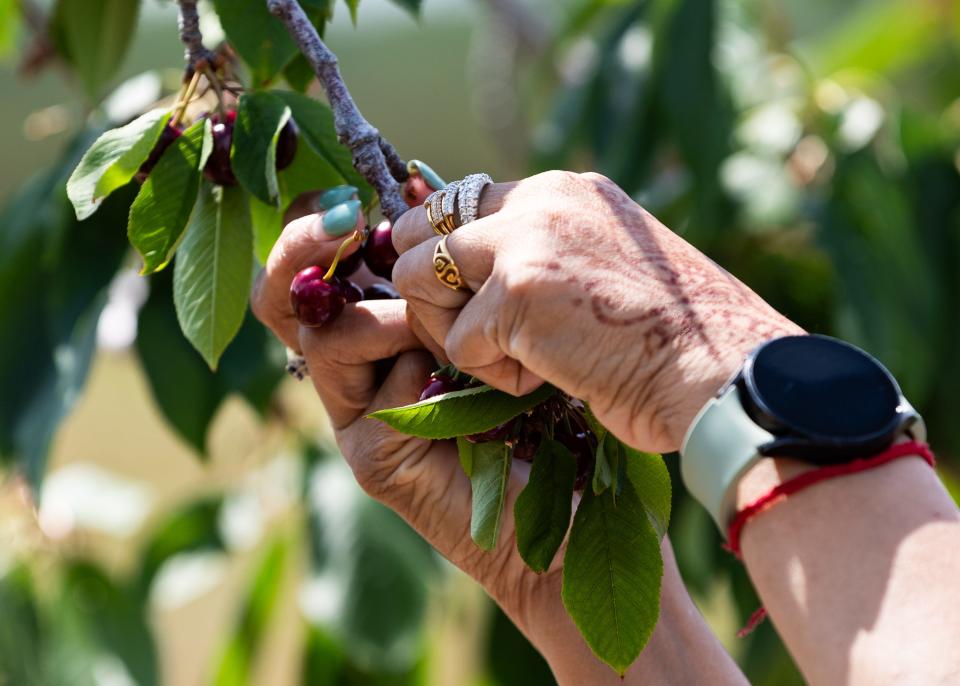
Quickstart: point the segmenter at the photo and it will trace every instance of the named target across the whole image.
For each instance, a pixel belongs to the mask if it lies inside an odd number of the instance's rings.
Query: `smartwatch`
[[[706,507],[724,534],[735,512],[736,484],[745,472],[763,457],[790,457],[818,465],[841,464],[881,453],[904,435],[921,442],[927,438],[924,422],[904,396],[888,369],[870,355],[849,343],[818,334],[776,338],[759,346],[747,358],[742,367],[698,413],[687,432],[681,448],[681,475],[689,491]]]

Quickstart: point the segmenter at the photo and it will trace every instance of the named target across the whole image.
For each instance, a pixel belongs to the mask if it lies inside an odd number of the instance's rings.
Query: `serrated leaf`
[[[51,34],[55,37],[61,54],[74,65],[87,94],[91,99],[96,100],[101,94],[104,87],[120,68],[135,32],[140,6],[139,0],[58,0],[53,12]]]
[[[495,548],[500,528],[507,487],[512,460],[510,448],[500,440],[476,444],[461,439],[458,443],[462,451],[468,451],[467,458],[461,457],[461,465],[466,461],[470,466],[469,477],[471,481],[472,493],[471,537],[478,547],[489,552]]]
[[[127,230],[130,241],[144,259],[142,274],[149,274],[164,268],[169,262],[182,235],[195,205],[202,170],[212,149],[212,139],[209,120],[205,119],[188,128],[164,154],[151,172],[131,206]]]
[[[570,526],[573,490],[577,465],[573,453],[560,442],[552,440],[543,440],[535,456],[528,483],[515,501],[514,510],[517,547],[522,558],[533,571],[541,573],[548,569]]]
[[[187,338],[203,357],[211,369],[216,369],[220,357],[241,326],[246,311],[253,267],[252,232],[248,203],[243,190],[235,187],[219,188],[205,181],[193,216],[177,255],[174,271],[174,301],[180,326]]]
[[[107,131],[100,136],[86,152],[67,182],[67,194],[74,208],[78,220],[84,220],[95,212],[106,197],[115,190],[129,183],[153,149],[170,116],[170,112],[162,109],[155,109],[139,117],[125,126]]]
[[[544,384],[526,396],[516,397],[485,385],[439,395],[411,405],[377,411],[368,416],[383,421],[398,431],[409,435],[437,440],[446,439],[488,431],[534,407],[556,393],[556,389],[548,384]]]
[[[272,91],[290,107],[294,120],[299,127],[302,139],[340,173],[344,183],[352,185],[359,189],[359,196],[365,207],[369,207],[373,201],[373,190],[366,181],[353,167],[352,153],[339,142],[334,124],[333,114],[328,106],[308,96],[290,91]]]
[[[265,0],[214,0],[213,4],[227,38],[250,68],[254,85],[261,86],[267,84],[280,73],[297,52],[297,48],[283,24],[270,13]]]
[[[457,437],[458,457],[462,469],[468,478],[472,477],[473,471],[473,454],[474,444],[463,437]]]
[[[660,455],[638,451],[623,444],[623,468],[621,474],[631,485],[647,511],[651,524],[661,539],[666,535],[670,520],[672,487],[669,473]]]
[[[658,619],[661,581],[663,570],[659,539],[648,518],[647,511],[631,483],[625,483],[618,498],[614,500],[612,488],[597,496],[587,488],[576,512],[564,559],[562,598],[565,607],[596,656],[622,675],[637,657],[649,639]]]
[[[621,453],[619,441],[611,434],[604,432],[603,436],[599,438],[592,481],[592,488],[595,494],[599,494],[612,487],[616,495],[616,480],[618,472]]]
[[[279,191],[276,167],[276,150],[280,132],[290,118],[291,110],[279,98],[268,92],[263,91],[241,95],[233,132],[233,143],[231,153],[231,165],[234,173],[241,185],[253,195],[264,203],[276,206],[279,200]]]

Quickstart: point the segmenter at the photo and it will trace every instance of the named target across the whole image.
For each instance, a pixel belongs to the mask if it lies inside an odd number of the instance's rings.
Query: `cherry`
[[[515,442],[513,448],[513,458],[527,462],[532,462],[539,448],[541,440],[541,435],[539,431],[529,431],[525,428]]]
[[[226,121],[221,122],[218,115],[211,115],[213,139],[213,147],[204,169],[204,176],[212,182],[222,186],[232,186],[238,183],[232,171],[230,157],[234,124],[236,112],[231,110],[225,117]]]
[[[337,276],[345,278],[350,276],[356,272],[363,260],[363,255],[362,250],[357,249],[348,256],[341,258],[337,266],[336,271]]]
[[[375,283],[367,287],[364,291],[364,300],[399,299],[399,294],[389,285],[379,283]]]
[[[558,433],[557,439],[571,451],[577,460],[577,468],[573,490],[582,491],[591,475],[595,461],[595,439],[592,433],[583,431],[575,433]]]
[[[166,149],[171,145],[182,135],[183,129],[180,125],[172,125],[169,121],[162,130],[154,147],[137,172],[136,178],[140,183],[144,182],[149,174],[153,169]]]
[[[294,278],[290,288],[291,303],[295,317],[303,325],[309,327],[321,327],[335,320],[342,312],[347,301],[347,292],[340,280],[334,279],[329,282],[322,280],[326,270],[319,266],[312,266],[300,271]]]
[[[371,230],[368,238],[363,247],[364,261],[372,273],[386,279],[391,279],[393,267],[399,257],[392,243],[392,225],[388,220],[384,220],[378,226]]]
[[[419,400],[426,400],[433,397],[461,389],[462,385],[459,380],[451,376],[444,374],[433,374],[428,380],[421,392]]]
[[[365,292],[356,284],[348,280],[334,277],[335,280],[339,281],[344,290],[347,303],[354,303],[359,302],[365,299]]]
[[[284,126],[279,135],[276,150],[276,170],[280,171],[290,166],[295,156],[297,149],[298,127],[291,118]]]

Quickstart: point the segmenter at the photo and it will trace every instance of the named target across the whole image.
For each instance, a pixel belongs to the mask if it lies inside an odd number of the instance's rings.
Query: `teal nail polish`
[[[349,185],[341,185],[330,188],[319,196],[317,203],[321,209],[327,210],[339,204],[350,200],[356,197],[358,190],[356,187]]]
[[[411,160],[410,164],[424,179],[429,186],[434,190],[439,190],[444,188],[447,184],[429,165],[419,160]]]
[[[346,234],[355,229],[357,223],[357,219],[361,204],[359,200],[350,200],[336,205],[331,208],[324,214],[322,224],[324,232],[330,236],[338,237]]]

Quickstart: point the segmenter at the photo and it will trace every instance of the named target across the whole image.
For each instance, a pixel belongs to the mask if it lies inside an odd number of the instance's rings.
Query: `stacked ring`
[[[444,285],[453,290],[463,290],[467,289],[466,283],[461,276],[459,270],[454,261],[446,245],[447,236],[445,235],[436,245],[433,258],[435,272],[438,279]]]
[[[436,191],[432,193],[427,198],[423,205],[427,213],[427,217],[435,232],[439,235],[447,235],[455,229],[454,218],[452,213],[445,213],[443,209],[447,202],[447,196],[449,192],[455,202],[457,183],[447,185],[445,189]]]
[[[493,183],[492,177],[485,173],[470,174],[461,181],[458,191],[460,226],[464,225],[476,220],[478,216],[480,196],[486,186]]]

